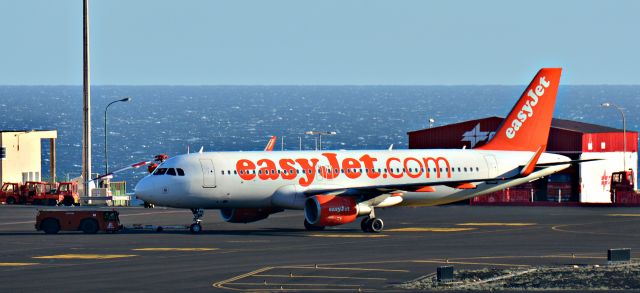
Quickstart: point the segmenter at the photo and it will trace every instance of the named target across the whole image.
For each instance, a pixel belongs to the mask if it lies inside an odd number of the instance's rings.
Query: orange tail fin
[[[561,68],[543,68],[536,75],[513,108],[509,114],[502,123],[491,140],[478,149],[493,150],[537,151],[540,146],[546,147],[558,89],[562,70]]]
[[[276,136],[272,136],[265,147],[264,151],[272,151],[274,148],[276,141],[277,137]]]

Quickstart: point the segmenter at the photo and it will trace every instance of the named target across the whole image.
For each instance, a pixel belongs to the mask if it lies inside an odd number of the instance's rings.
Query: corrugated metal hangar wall
[[[596,158],[605,160],[594,163],[584,163],[573,166],[544,180],[539,180],[508,190],[506,194],[509,201],[519,200],[524,201],[549,201],[595,203],[611,203],[611,197],[609,186],[612,172],[631,170],[637,175],[638,163],[638,132],[626,130],[626,153],[625,151],[623,130],[588,123],[559,119],[553,119],[546,151],[565,155],[573,159],[589,159]],[[410,149],[464,148],[476,148],[487,142],[492,136],[504,119],[500,117],[488,117],[481,119],[473,120],[447,125],[408,132]],[[633,187],[637,189],[636,179]]]

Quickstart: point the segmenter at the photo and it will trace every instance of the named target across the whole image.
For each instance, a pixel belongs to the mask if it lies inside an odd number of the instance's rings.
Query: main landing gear
[[[194,209],[196,208],[192,209],[191,210],[191,211],[193,215],[193,221],[194,223],[190,225],[190,232],[193,234],[199,234],[202,230],[202,225],[199,223],[201,222],[200,218],[202,218],[204,213],[204,209],[200,208]]]
[[[382,219],[373,217],[365,217],[361,222],[361,228],[363,232],[369,232],[378,233],[382,231],[384,227],[384,223]]]
[[[365,218],[362,219],[361,224],[361,228],[363,232],[376,233],[378,233],[382,231],[384,227],[384,223],[382,219],[380,218],[376,218],[375,213],[376,212],[372,209],[370,214]]]

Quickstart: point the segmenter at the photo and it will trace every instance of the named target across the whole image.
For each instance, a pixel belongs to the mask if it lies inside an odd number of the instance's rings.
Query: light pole
[[[103,174],[108,174],[108,162],[107,141],[107,111],[110,106],[115,103],[120,102],[127,102],[131,100],[130,96],[125,98],[121,99],[110,102],[105,108],[104,115],[104,146],[105,166],[105,173]]]
[[[338,134],[334,131],[329,132],[323,131],[308,131],[304,133],[310,135],[318,135],[319,144],[319,148],[318,145],[318,143],[316,143],[316,150],[322,150],[322,135],[334,135]]]
[[[620,111],[622,117],[623,125],[623,145],[624,143],[623,150],[623,168],[625,172],[626,170],[626,120],[624,112],[622,108],[612,103],[606,102],[601,104],[602,107],[613,107]]]

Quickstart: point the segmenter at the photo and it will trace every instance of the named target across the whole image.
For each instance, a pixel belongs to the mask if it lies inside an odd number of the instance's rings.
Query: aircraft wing
[[[409,192],[433,192],[435,186],[448,186],[453,188],[468,189],[475,189],[475,183],[482,182],[493,182],[502,181],[515,178],[513,177],[502,177],[500,178],[473,179],[473,181],[465,180],[443,180],[427,182],[398,184],[372,185],[348,187],[337,187],[333,186],[328,188],[319,187],[309,189],[303,192],[306,196],[310,196],[322,194],[336,194],[348,196],[353,195],[362,195],[375,197],[381,194],[393,192],[400,192],[404,191]]]
[[[433,192],[435,186],[447,186],[452,188],[467,189],[475,189],[475,184],[481,182],[489,182],[496,183],[499,181],[511,180],[528,176],[533,170],[538,171],[553,166],[569,164],[574,164],[602,160],[598,159],[575,160],[562,162],[544,163],[537,163],[540,153],[540,149],[526,165],[518,166],[522,170],[515,175],[510,177],[501,177],[466,180],[443,180],[415,183],[375,185],[347,187],[338,187],[334,186],[326,187],[318,187],[309,189],[303,192],[306,196],[310,196],[322,194],[331,194],[349,196],[357,196],[374,197],[382,194],[396,192]]]

